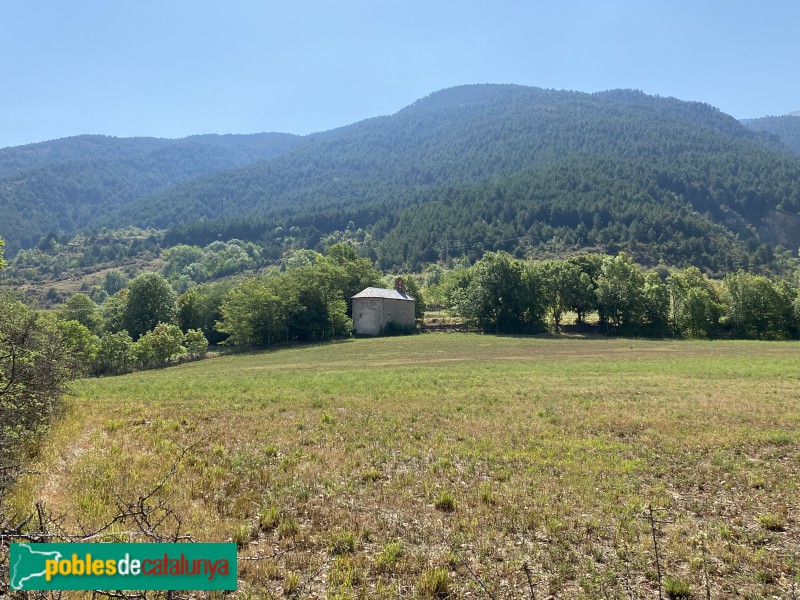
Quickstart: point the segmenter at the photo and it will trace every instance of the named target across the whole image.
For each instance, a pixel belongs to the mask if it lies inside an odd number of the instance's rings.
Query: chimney
[[[405,293],[405,285],[404,281],[401,277],[397,277],[395,281],[395,290]]]

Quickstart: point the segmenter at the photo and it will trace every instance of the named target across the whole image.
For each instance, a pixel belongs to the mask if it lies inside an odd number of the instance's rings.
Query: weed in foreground
[[[278,538],[283,539],[293,537],[297,535],[299,528],[296,520],[291,517],[287,517],[280,520],[277,529]]]
[[[421,575],[419,579],[417,588],[419,593],[423,598],[440,599],[449,598],[451,595],[451,586],[449,574],[444,568],[435,568],[433,569],[426,569]]]
[[[261,530],[267,532],[271,531],[277,528],[280,522],[281,517],[281,513],[279,508],[275,506],[263,507],[259,513],[259,525]]]
[[[455,507],[455,503],[454,498],[451,492],[447,491],[443,491],[439,496],[434,503],[435,508],[441,511],[446,512],[452,512]]]
[[[664,580],[664,590],[670,600],[685,600],[691,598],[692,594],[690,584],[685,580],[678,578],[673,578],[670,576],[666,576]]]
[[[249,524],[243,524],[235,529],[232,536],[232,541],[241,549],[258,537],[259,529],[257,526]]]
[[[346,554],[352,554],[355,550],[355,546],[356,542],[354,533],[350,531],[341,531],[332,533],[329,545],[329,552],[334,556],[340,556]]]
[[[283,588],[284,594],[290,597],[295,596],[298,592],[300,587],[301,579],[301,574],[298,572],[291,572],[286,574],[283,584]]]
[[[760,514],[757,518],[760,525],[768,531],[780,532],[784,530],[784,521],[781,516],[773,513],[768,513],[764,514]]]
[[[403,549],[402,544],[398,541],[391,542],[387,542],[375,558],[375,565],[379,572],[390,572],[394,570],[397,564],[403,555]]]

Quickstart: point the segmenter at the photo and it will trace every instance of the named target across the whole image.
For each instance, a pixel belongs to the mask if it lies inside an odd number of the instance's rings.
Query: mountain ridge
[[[85,135],[9,148],[0,150],[0,205],[5,217],[0,226],[0,234],[7,241],[9,251],[32,245],[42,236],[50,232],[73,233],[85,227],[99,214],[205,173],[227,169],[275,156],[301,139],[290,134],[265,133],[236,136],[201,135],[174,140],[159,138],[117,138],[109,136]]]
[[[216,169],[149,194],[144,193],[92,215],[87,225],[94,228],[130,225],[168,229],[171,242],[202,243],[238,236],[261,242],[279,257],[289,242],[285,231],[294,230],[294,243],[312,247],[352,226],[366,233],[362,249],[384,267],[412,267],[446,257],[447,252],[429,252],[430,245],[449,238],[465,247],[494,248],[501,239],[526,239],[511,250],[525,255],[556,240],[556,246],[628,249],[650,263],[692,261],[714,272],[748,266],[754,260],[762,265],[770,262],[770,245],[800,242],[793,219],[800,207],[800,161],[776,135],[749,126],[707,104],[653,96],[632,89],[590,93],[560,91],[513,85],[482,84],[440,89],[390,115],[370,118],[336,129],[297,138],[270,157],[230,169]]]

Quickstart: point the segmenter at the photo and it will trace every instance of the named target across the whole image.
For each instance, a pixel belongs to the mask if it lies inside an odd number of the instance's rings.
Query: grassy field
[[[792,597],[798,572],[800,437],[800,344],[771,342],[684,342],[565,338],[523,338],[430,333],[414,337],[361,340],[210,359],[160,371],[76,382],[67,413],[47,440],[37,475],[19,482],[14,501],[20,510],[40,498],[72,526],[97,524],[113,515],[115,498],[135,498],[161,479],[183,447],[190,449],[159,495],[182,516],[182,530],[202,541],[235,541],[241,545],[240,560],[240,596],[337,598],[484,597],[535,598],[657,598],[660,569],[665,597],[759,598]],[[656,565],[648,507],[653,507],[660,562]]]

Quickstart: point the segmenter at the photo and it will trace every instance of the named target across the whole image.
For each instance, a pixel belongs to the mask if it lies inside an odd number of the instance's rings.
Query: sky
[[[82,134],[176,138],[200,133],[249,133],[272,131],[304,134],[331,129],[371,117],[390,114],[440,89],[470,83],[507,83],[589,92],[621,88],[709,103],[740,119],[800,111],[800,79],[798,75],[800,4],[797,0],[612,0],[490,1],[412,0],[331,1],[207,0],[5,0],[0,7],[0,148]]]

